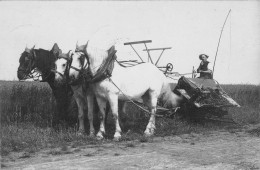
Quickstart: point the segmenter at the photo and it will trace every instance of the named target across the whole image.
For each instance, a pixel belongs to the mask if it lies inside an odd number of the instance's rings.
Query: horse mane
[[[100,67],[105,61],[106,60],[110,57],[110,56],[115,50],[115,46],[113,46],[109,49],[107,50],[101,49],[97,47],[95,47],[88,45],[87,48],[87,54],[89,58],[89,62],[91,63],[90,68],[91,66],[93,70],[92,70],[94,74]]]
[[[108,56],[108,51],[106,50],[100,49],[96,47],[90,46],[88,46],[87,49],[88,55],[90,56],[90,60],[91,60],[96,63],[102,63]]]

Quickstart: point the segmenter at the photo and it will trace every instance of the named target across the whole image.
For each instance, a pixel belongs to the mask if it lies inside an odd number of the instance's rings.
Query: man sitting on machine
[[[200,73],[200,77],[197,78],[212,79],[212,70],[208,69],[208,68],[210,64],[211,63],[207,61],[207,60],[209,56],[206,55],[206,54],[203,54],[199,55],[199,60],[200,58],[201,62],[197,70],[197,73]]]

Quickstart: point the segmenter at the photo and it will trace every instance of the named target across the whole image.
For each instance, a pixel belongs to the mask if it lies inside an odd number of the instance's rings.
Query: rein
[[[109,79],[111,83],[112,81],[112,83],[125,97],[130,102],[140,109],[146,113],[150,114],[152,113],[143,107],[139,105],[124,93],[113,81],[109,76],[108,80]],[[168,114],[163,115],[159,114],[156,114],[155,112],[155,116],[162,117],[170,117],[180,108],[178,107],[170,109],[163,108],[164,112],[165,111],[170,111],[170,113]],[[160,108],[158,109],[162,109],[162,108],[157,106],[157,109]]]
[[[36,59],[37,57],[35,49],[32,50],[32,56],[30,52],[29,55],[30,53],[29,63],[25,70],[22,71],[25,71],[27,75],[26,75],[25,79],[33,79],[33,81],[37,81],[44,82],[50,77],[53,72],[51,69],[48,74],[48,76],[47,73],[46,71],[46,76],[42,76],[44,75],[44,71],[40,71],[35,64],[36,63]],[[40,77],[42,77],[42,80],[40,80]],[[36,68],[33,68],[34,67]]]
[[[27,67],[25,70],[26,73],[29,72],[27,76],[26,75],[26,79],[30,78],[34,78],[33,74],[37,72],[37,69],[32,69],[36,56],[36,54],[34,50],[33,48],[33,54],[29,56],[33,56],[31,57],[30,57],[28,66]],[[39,79],[39,76],[38,77]]]

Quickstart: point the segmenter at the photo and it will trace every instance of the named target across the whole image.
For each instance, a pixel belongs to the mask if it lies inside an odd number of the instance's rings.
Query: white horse
[[[95,132],[93,124],[93,114],[92,116],[94,100],[92,93],[87,86],[83,79],[77,79],[77,81],[68,77],[69,69],[71,69],[70,65],[72,61],[72,57],[71,57],[74,53],[69,52],[66,54],[60,54],[58,58],[55,63],[56,67],[55,79],[57,82],[61,82],[66,81],[71,85],[78,108],[78,115],[79,125],[78,134],[81,134],[85,132],[84,117],[84,109],[86,106],[88,101],[92,103],[92,106],[88,108],[88,113],[92,114],[88,114],[88,118],[90,126],[90,136],[94,136],[94,132]],[[81,70],[77,70],[75,67],[76,71],[82,71],[86,63],[84,56],[77,58],[78,61],[74,61],[74,63],[78,63],[77,67],[81,69]]]
[[[140,64],[136,66],[125,68],[121,66],[116,62],[112,61],[114,62],[114,67],[111,78],[106,78],[97,82],[92,83],[91,87],[96,97],[102,116],[99,132],[97,134],[97,138],[103,138],[103,135],[105,132],[104,120],[106,107],[106,102],[108,101],[110,105],[110,108],[115,120],[116,130],[115,129],[114,139],[118,141],[121,137],[121,129],[119,125],[118,114],[118,100],[138,100],[142,99],[144,104],[148,107],[151,114],[149,122],[144,133],[146,136],[150,136],[154,134],[155,126],[155,117],[156,111],[157,101],[159,97],[169,106],[174,107],[178,106],[181,99],[182,98],[172,92],[169,84],[164,74],[155,66],[153,64],[147,63]],[[104,50],[91,46],[91,41],[89,41],[88,44],[76,47],[76,51],[82,52],[87,57],[89,61],[89,69],[90,73],[94,76],[97,74],[100,67],[107,59],[111,59],[111,57],[114,53],[112,47],[109,51]],[[73,61],[71,65],[74,67],[79,68],[80,65],[77,58],[82,57],[74,55]],[[69,73],[70,77],[78,78],[79,72],[75,70],[70,69]],[[88,106],[92,104],[88,104]]]

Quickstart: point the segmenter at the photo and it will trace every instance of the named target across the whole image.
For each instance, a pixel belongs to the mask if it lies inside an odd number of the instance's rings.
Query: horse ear
[[[62,50],[60,48],[58,51],[58,56],[62,54]]]
[[[51,51],[53,51],[57,50],[58,52],[59,48],[58,46],[57,43],[55,43],[52,48]]]
[[[70,58],[70,54],[71,50],[70,49],[66,55],[69,59]]]
[[[32,51],[35,47],[35,44],[31,49]]]
[[[78,41],[76,45],[76,50],[74,51],[78,51],[79,50]]]
[[[87,42],[84,46],[83,50],[85,51],[87,47],[88,43]]]
[[[58,46],[56,42],[53,46],[51,51],[53,52],[54,56],[56,56],[56,57],[60,55],[62,52],[60,48]]]
[[[30,53],[30,49],[26,46],[25,51],[29,53]]]

